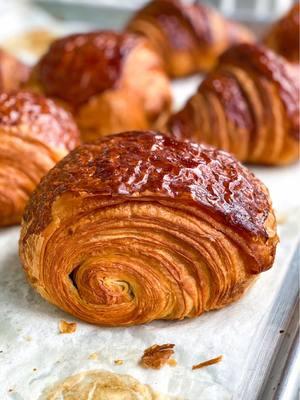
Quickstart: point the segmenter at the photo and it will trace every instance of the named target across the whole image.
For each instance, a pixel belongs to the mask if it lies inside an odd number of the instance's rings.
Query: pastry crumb
[[[28,341],[28,342],[32,341],[32,337],[30,336],[24,336],[24,340]]]
[[[123,365],[124,361],[120,359],[118,359],[114,361],[114,364],[117,365]]]
[[[33,368],[34,373],[36,370],[37,372],[37,368]]]
[[[69,322],[62,320],[59,323],[59,330],[61,334],[67,334],[74,333],[76,331],[77,327],[77,323],[73,322]]]
[[[173,367],[177,366],[177,362],[176,359],[172,358],[168,360],[167,363],[169,366]]]
[[[192,369],[193,370],[200,369],[204,367],[212,365],[220,362],[223,358],[223,356],[221,355],[217,357],[200,363],[193,366]]]
[[[174,354],[174,350],[172,349],[176,346],[173,344],[165,344],[161,345],[154,345],[145,350],[140,362],[141,366],[145,368],[159,369],[169,362],[170,357]]]
[[[96,353],[91,353],[88,357],[89,360],[98,360],[98,354]]]

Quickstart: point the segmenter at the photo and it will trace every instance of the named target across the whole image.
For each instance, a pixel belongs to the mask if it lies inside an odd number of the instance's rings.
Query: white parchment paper
[[[36,400],[45,388],[59,380],[72,374],[89,369],[105,369],[118,373],[130,374],[144,383],[151,384],[155,390],[171,395],[177,395],[189,400],[223,400],[237,398],[237,391],[241,383],[241,375],[246,376],[245,361],[252,350],[251,343],[258,330],[265,322],[272,306],[280,296],[279,289],[288,273],[289,263],[299,238],[300,214],[300,188],[299,183],[300,169],[298,164],[289,167],[279,168],[254,168],[255,172],[269,188],[274,205],[280,220],[279,233],[281,241],[278,247],[275,265],[271,270],[261,275],[255,284],[241,300],[224,309],[204,315],[197,319],[178,322],[155,322],[144,326],[118,329],[101,328],[78,321],[44,301],[27,283],[18,259],[18,247],[19,227],[14,227],[0,230],[0,400]],[[175,368],[167,366],[159,371],[145,370],[138,366],[138,361],[145,348],[156,343],[176,343],[176,357],[178,364]],[[200,78],[191,78],[173,84],[176,108],[182,105],[198,84]],[[69,335],[60,335],[58,329],[58,324],[61,319],[78,322],[77,332]],[[224,357],[221,363],[196,371],[191,370],[192,365],[222,354]],[[116,359],[124,360],[123,366],[113,364]],[[91,353],[97,353],[97,359],[89,359]],[[48,26],[52,19],[46,17]]]

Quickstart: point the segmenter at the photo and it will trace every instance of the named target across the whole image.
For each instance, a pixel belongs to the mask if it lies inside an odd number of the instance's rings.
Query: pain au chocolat
[[[39,95],[25,92],[1,92],[0,97],[0,226],[15,224],[20,222],[26,202],[43,175],[79,143],[79,133],[71,115],[61,108],[57,106],[54,102]]]
[[[179,141],[156,132],[129,132],[105,137],[101,140],[78,147],[55,166],[42,180],[30,201],[24,215],[20,241],[20,257],[29,281],[45,299],[78,318],[96,324],[112,326],[136,325],[158,319],[172,320],[198,316],[204,312],[222,307],[239,298],[259,274],[272,266],[277,240],[275,219],[267,189],[256,177],[229,154],[203,145]]]
[[[240,160],[250,163],[276,165],[289,164],[299,159],[299,126],[300,104],[299,100],[300,78],[300,69],[298,65],[292,64],[272,51],[261,45],[255,44],[239,44],[228,50],[222,55],[216,68],[206,76],[196,92],[181,110],[170,118],[167,129],[178,139],[189,139],[210,144],[233,153]]]
[[[300,63],[300,3],[296,2],[287,14],[273,24],[265,35],[264,42],[268,47],[272,49],[277,53],[281,55],[291,62],[296,63]]]
[[[21,84],[25,82],[29,75],[30,68],[17,59],[12,55],[0,48],[0,91],[5,91],[18,90]]]
[[[152,0],[136,13],[129,22],[127,27],[127,31],[136,33],[148,38],[163,60],[165,68],[168,74],[173,77],[180,77],[201,71],[207,71],[214,66],[220,54],[227,48],[236,43],[245,42],[252,42],[254,38],[253,34],[245,27],[238,23],[227,20],[214,9],[198,2],[193,4],[185,4],[178,0]]]
[[[145,39],[129,34],[123,34],[110,31],[100,31],[91,33],[75,34],[56,40],[35,67],[27,86],[32,90],[36,90],[56,99],[73,112],[82,134],[83,141],[88,142],[105,135],[123,130],[138,129],[146,129],[153,126],[158,127],[165,122],[169,115],[171,104],[171,91],[169,81],[162,67],[161,62],[158,56]]]

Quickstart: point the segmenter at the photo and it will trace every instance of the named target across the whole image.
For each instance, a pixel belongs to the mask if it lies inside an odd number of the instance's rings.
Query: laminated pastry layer
[[[25,205],[28,199],[43,175],[71,150],[79,144],[79,133],[75,124],[70,115],[51,101],[40,96],[25,92],[14,92],[10,93],[2,92],[0,96],[0,226],[14,224],[20,222]]]
[[[259,273],[272,266],[277,240],[275,219],[266,188],[246,169],[226,153],[191,143],[180,142],[153,132],[129,132],[107,138],[92,144],[79,147],[56,166],[42,181],[27,207],[20,242],[20,256],[29,280],[44,298],[68,312],[91,323],[113,326],[135,325],[158,319],[180,319],[197,316],[208,310],[219,308],[239,298]]]
[[[293,162],[299,158],[299,104],[300,74],[299,66],[293,65],[270,50],[260,45],[243,44],[231,48],[221,56],[218,66],[204,79],[195,95],[191,97],[182,110],[171,117],[168,123],[168,130],[178,139],[191,139],[210,144],[231,152],[240,160],[253,163],[279,165]]]

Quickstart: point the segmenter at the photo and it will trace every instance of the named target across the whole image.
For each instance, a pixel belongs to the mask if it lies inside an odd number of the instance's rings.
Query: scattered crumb
[[[13,389],[9,389],[8,392],[13,392]]]
[[[61,334],[67,334],[74,333],[76,331],[77,327],[77,323],[73,322],[69,322],[62,320],[59,323],[59,330]]]
[[[176,359],[172,358],[168,360],[167,363],[169,366],[174,367],[178,364],[177,363]]]
[[[89,360],[98,360],[98,354],[96,353],[91,353],[88,357]]]
[[[33,368],[34,373],[36,370],[37,372],[37,368]]]
[[[204,367],[218,363],[223,359],[223,356],[221,355],[217,357],[209,360],[205,361],[193,366],[191,370],[200,369]]]
[[[281,334],[285,332],[284,330],[280,330],[279,333]]]
[[[115,365],[123,365],[124,361],[120,359],[116,360],[114,362]]]
[[[0,353],[3,353],[3,350],[0,350]]]
[[[168,363],[170,357],[174,354],[174,350],[172,349],[176,346],[173,344],[164,344],[162,345],[154,345],[145,350],[140,362],[140,364],[145,368],[161,369],[166,363]]]
[[[24,340],[28,341],[28,342],[32,341],[32,337],[30,336],[24,336]]]

